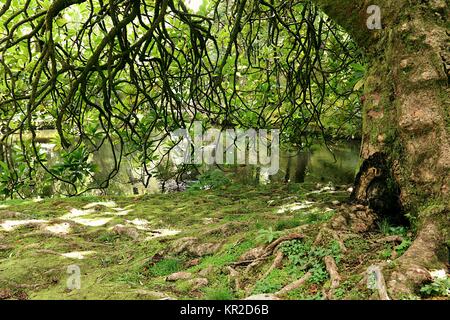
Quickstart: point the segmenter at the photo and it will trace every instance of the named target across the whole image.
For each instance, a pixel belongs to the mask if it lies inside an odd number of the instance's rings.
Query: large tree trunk
[[[409,293],[428,277],[430,269],[445,268],[449,261],[448,247],[450,217],[449,190],[450,166],[450,119],[448,87],[449,81],[448,67],[450,60],[448,48],[448,6],[446,0],[414,1],[394,1],[380,0],[376,2],[381,8],[382,30],[369,30],[366,25],[368,16],[367,9],[371,3],[363,0],[316,0],[328,14],[346,29],[364,49],[368,59],[368,70],[363,98],[364,111],[362,163],[353,195],[355,201],[367,204],[381,215],[391,216],[399,220],[406,217],[417,229],[416,240],[404,255],[398,259],[397,265],[388,278],[391,293],[395,298]]]

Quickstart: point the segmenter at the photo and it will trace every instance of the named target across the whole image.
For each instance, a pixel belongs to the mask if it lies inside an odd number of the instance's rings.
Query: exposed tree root
[[[282,288],[282,289],[275,293],[275,296],[281,296],[285,295],[291,291],[292,291],[300,287],[308,281],[308,279],[312,276],[311,272],[307,272],[303,277],[288,285]]]
[[[253,249],[248,253],[244,256],[253,257],[250,259],[243,260],[236,262],[232,263],[233,266],[238,266],[247,265],[246,273],[250,272],[252,269],[258,266],[270,257],[275,252],[277,252],[279,245],[284,242],[296,239],[300,239],[304,238],[304,235],[296,233],[290,234],[279,238],[268,245],[262,250],[258,248]]]
[[[251,272],[251,270],[257,267],[263,263],[264,261],[265,260],[269,258],[269,256],[266,256],[258,259],[256,259],[252,262],[246,267],[245,272],[247,274]]]
[[[337,266],[335,261],[333,257],[327,255],[324,259],[327,271],[328,272],[330,277],[331,283],[330,289],[326,296],[329,298],[327,299],[332,299],[334,294],[334,290],[339,287],[341,279],[341,277],[339,274]]]
[[[228,266],[227,269],[229,273],[231,282],[232,281],[234,281],[234,285],[235,291],[239,291],[241,288],[241,286],[239,276],[239,272],[238,272],[234,269],[232,267]]]
[[[437,269],[445,269],[448,261],[448,250],[443,254],[442,246],[445,242],[445,237],[439,225],[431,219],[428,223],[422,225],[416,239],[405,253],[398,258],[391,256],[392,261],[380,262],[380,256],[387,244],[401,244],[406,238],[398,235],[384,236],[376,232],[376,213],[363,205],[343,205],[339,214],[327,222],[313,227],[320,229],[317,233],[312,227],[302,228],[299,234],[299,228],[292,229],[294,232],[281,237],[266,246],[253,249],[242,256],[243,260],[233,263],[233,267],[246,267],[243,274],[248,274],[256,268],[267,262],[269,258],[273,259],[272,263],[258,280],[266,279],[276,268],[281,268],[284,255],[279,248],[286,241],[307,238],[314,241],[314,246],[327,246],[332,239],[338,242],[343,255],[339,269],[333,257],[327,255],[324,259],[325,266],[330,278],[330,287],[317,288],[328,299],[342,298],[342,296],[336,297],[336,289],[340,287],[344,281],[349,281],[349,275],[360,275],[364,278],[354,287],[370,296],[370,289],[376,290],[378,299],[385,300],[403,298],[413,295],[417,297],[417,289],[427,281],[431,280],[430,270]],[[306,284],[313,272],[309,271],[303,277],[284,287],[274,295],[280,297]],[[361,243],[367,247],[362,246],[360,250],[364,250],[355,255],[355,244]],[[254,285],[252,280],[253,285],[245,285],[247,293],[253,291]],[[376,264],[368,268],[373,260]],[[354,238],[348,245],[346,241]],[[310,265],[302,268],[307,270]]]
[[[319,245],[324,239],[327,239],[326,234],[331,234],[334,240],[339,244],[341,252],[345,253],[346,251],[347,253],[347,249],[343,241],[336,231],[333,230],[326,227],[322,227],[324,228],[321,228],[314,242],[315,245]]]
[[[372,242],[379,243],[391,243],[389,242],[400,243],[404,241],[403,237],[395,235],[391,236],[389,236],[378,239],[376,239]]]
[[[388,295],[386,285],[386,283],[382,272],[380,266],[376,265],[374,265],[369,267],[367,271],[368,281],[368,286],[372,289],[374,289],[378,291],[378,293],[380,300],[391,300]]]
[[[252,269],[257,267],[258,266],[263,263],[263,261],[270,257],[273,253],[278,251],[278,247],[284,242],[293,240],[298,239],[303,239],[304,235],[296,233],[293,233],[288,235],[279,238],[271,243],[265,247],[264,251],[261,252],[260,256],[254,259],[247,267],[245,271],[245,273],[249,273]]]
[[[279,238],[270,244],[265,248],[265,252],[264,255],[271,255],[277,248],[281,243],[292,240],[299,239],[303,239],[304,237],[304,235],[303,234],[293,233],[288,235],[287,235]]]
[[[269,256],[261,256],[263,257],[259,257],[252,259],[239,261],[231,263],[232,266],[240,266],[249,265],[256,262],[263,261],[269,259]]]
[[[275,269],[281,267],[283,258],[284,258],[284,254],[280,251],[279,250],[272,264],[269,268],[263,275],[260,280],[265,278]]]
[[[350,231],[356,233],[364,233],[375,230],[375,223],[378,218],[377,214],[372,210],[365,206],[361,205],[354,205],[349,207],[347,206],[342,207],[339,214],[332,218],[328,224],[330,229],[343,231],[348,232]]]
[[[330,239],[334,239],[339,244],[342,254],[348,251],[343,240],[354,237],[359,237],[355,231],[364,232],[371,229],[375,220],[374,213],[363,206],[359,205],[357,206],[344,206],[341,214],[330,221],[319,226],[319,231],[315,238],[314,245],[319,245],[323,243],[328,243]],[[294,232],[281,237],[264,247],[255,248],[242,255],[240,261],[232,263],[230,268],[237,272],[232,268],[246,266],[243,274],[248,274],[271,257],[276,254],[271,265],[259,279],[260,280],[264,279],[275,269],[281,267],[284,254],[278,250],[283,242],[299,239],[304,239],[307,232],[305,226],[302,226],[302,233],[299,233],[299,228],[293,229]],[[324,259],[327,271],[330,275],[331,283],[331,288],[329,292],[325,292],[325,296],[332,300],[334,291],[340,284],[342,279],[340,275],[334,258],[329,256]],[[277,296],[281,296],[304,285],[313,273],[308,272],[301,278],[286,286],[274,294]],[[254,286],[249,286],[246,290],[249,295]],[[369,215],[370,219],[365,220]]]
[[[445,257],[446,248],[443,248],[445,242],[442,230],[436,222],[429,220],[423,224],[416,238],[412,244],[404,254],[396,260],[396,266],[389,276],[388,287],[389,291],[393,297],[398,298],[412,294],[416,291],[421,284],[431,280],[430,270],[435,269],[447,269],[446,262],[448,262],[448,251]]]

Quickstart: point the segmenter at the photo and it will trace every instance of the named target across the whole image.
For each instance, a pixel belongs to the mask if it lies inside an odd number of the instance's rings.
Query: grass
[[[183,193],[150,195],[135,197],[84,197],[49,199],[40,202],[11,200],[0,202],[0,224],[10,212],[18,212],[22,216],[13,219],[46,219],[61,223],[60,218],[74,208],[80,209],[92,202],[114,201],[119,207],[133,210],[125,216],[107,216],[113,219],[104,226],[90,227],[71,222],[72,232],[67,235],[51,235],[38,226],[18,228],[10,232],[0,231],[0,243],[5,246],[5,250],[0,250],[0,289],[26,295],[30,299],[147,299],[155,297],[143,295],[142,291],[160,292],[177,299],[202,299],[227,300],[245,297],[245,292],[234,288],[226,270],[230,263],[236,262],[243,253],[262,244],[258,236],[264,235],[262,242],[266,243],[303,224],[316,224],[327,221],[335,215],[335,211],[329,209],[329,201],[343,197],[338,193],[314,196],[316,202],[312,207],[292,212],[278,213],[281,206],[312,199],[308,195],[314,186],[291,184],[286,185],[246,186],[232,184],[215,190],[192,190]],[[306,271],[301,268],[302,259],[310,259],[313,276],[305,286],[288,294],[286,299],[321,299],[321,287],[327,286],[328,278],[322,260],[325,254],[332,254],[343,271],[343,281],[337,295],[343,298],[353,298],[364,297],[365,293],[353,287],[360,280],[352,276],[360,273],[387,248],[381,246],[374,248],[368,240],[358,237],[344,241],[348,251],[345,255],[336,251],[337,245],[331,240],[321,246],[298,247],[287,252],[283,267],[272,271],[265,279],[260,279],[272,262],[269,258],[258,269],[243,277],[243,283],[254,293],[272,293],[302,276]],[[220,243],[221,247],[216,253],[198,258],[193,266],[186,265],[196,257],[186,252],[175,254],[169,249],[175,241],[185,237],[196,237],[200,243]],[[146,220],[151,230],[167,228],[181,232],[172,236],[147,239],[148,234],[141,230],[138,239],[115,233],[112,228],[117,224],[127,225],[136,220]],[[188,280],[181,280],[174,283],[165,281],[166,276],[179,271],[191,272],[194,277],[208,278],[208,285],[194,289]],[[81,269],[81,290],[67,290],[68,266],[76,264]],[[74,251],[94,251],[95,253],[81,260],[64,257],[60,254]],[[111,209],[98,207],[97,211],[85,217],[106,216]],[[391,226],[384,226],[385,232],[406,234],[406,230],[395,229]],[[401,252],[407,247],[406,243],[396,248]],[[199,275],[199,273],[209,269],[210,273]],[[367,256],[362,265],[360,259]]]
[[[155,277],[162,276],[166,276],[179,271],[182,269],[182,260],[175,258],[170,258],[168,259],[164,259],[156,263],[148,268],[148,275],[151,276]]]

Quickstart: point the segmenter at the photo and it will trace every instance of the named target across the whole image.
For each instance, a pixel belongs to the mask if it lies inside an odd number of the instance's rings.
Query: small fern
[[[272,230],[272,227],[269,227],[269,229],[262,229],[258,231],[257,241],[261,243],[263,243],[268,244],[272,242],[276,239],[281,235],[281,232]]]

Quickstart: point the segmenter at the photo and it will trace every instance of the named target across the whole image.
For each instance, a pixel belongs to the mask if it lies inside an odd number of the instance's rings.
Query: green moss
[[[138,292],[144,290],[161,292],[178,299],[232,299],[245,297],[245,292],[235,291],[233,282],[229,278],[226,267],[239,259],[242,254],[258,246],[256,239],[259,231],[271,227],[286,231],[300,225],[322,223],[331,218],[336,212],[324,210],[330,204],[323,202],[338,199],[341,195],[336,193],[318,197],[312,208],[292,212],[278,213],[280,206],[310,198],[307,194],[316,186],[291,184],[288,191],[285,185],[276,185],[256,187],[234,186],[230,189],[195,193],[182,193],[131,198],[121,197],[86,197],[46,200],[38,203],[13,201],[9,207],[0,209],[0,214],[15,211],[22,213],[24,218],[58,219],[72,208],[81,208],[92,202],[112,200],[120,207],[133,209],[127,216],[115,217],[108,225],[97,227],[87,227],[72,223],[72,232],[65,236],[55,236],[42,232],[41,227],[23,227],[7,233],[2,231],[2,244],[11,247],[0,252],[0,288],[25,291],[31,299],[143,299],[152,297]],[[308,253],[315,265],[309,266],[314,275],[312,280],[302,288],[289,293],[287,299],[321,299],[321,287],[327,286],[328,278],[322,261],[324,254],[332,254],[339,265],[346,266],[341,271],[343,276],[354,271],[351,267],[371,249],[366,240],[357,238],[345,241],[348,251],[345,255],[337,253],[338,245],[333,241],[322,247],[309,248]],[[283,267],[272,272],[264,279],[259,279],[272,263],[270,259],[257,269],[241,280],[256,293],[271,293],[300,278],[307,270],[285,258]],[[183,237],[197,237],[201,243],[218,242],[224,244],[217,253],[199,258],[198,264],[189,268],[185,264],[193,259],[184,253],[174,254],[169,249],[173,241]],[[111,229],[117,223],[124,224],[135,219],[147,220],[151,229],[166,228],[181,230],[180,234],[174,236],[145,240],[145,231],[139,231],[141,237],[135,240],[127,236],[115,234]],[[188,281],[166,282],[165,277],[173,272],[188,271],[199,277],[198,272],[212,266],[212,273],[206,275],[209,282],[205,288],[193,291]],[[77,264],[81,271],[81,289],[69,291],[66,284],[68,277],[67,266]],[[96,251],[82,260],[64,258],[60,254],[74,251]],[[234,225],[226,233],[206,232],[219,229],[230,222]],[[110,209],[100,207],[91,217],[105,215]],[[345,289],[346,298],[359,293]]]
[[[303,271],[285,268],[283,269],[277,269],[272,271],[265,279],[257,281],[255,285],[253,290],[253,294],[272,293],[278,291],[285,286],[301,277],[303,275]]]
[[[361,291],[357,290],[356,289],[359,282],[363,279],[363,275],[351,275],[351,276],[343,281],[340,285],[334,292],[334,297],[337,299],[348,299],[352,300],[356,299],[360,299],[365,296],[364,295]]]
[[[302,224],[302,220],[298,218],[293,218],[291,219],[286,219],[278,221],[275,226],[275,230],[277,231],[281,231],[287,229],[291,229],[296,227]]]
[[[217,287],[213,288],[208,288],[204,290],[204,296],[206,300],[232,300],[234,299],[234,295],[231,289],[227,287]]]
[[[164,259],[158,262],[153,265],[148,267],[148,271],[147,272],[148,276],[152,276],[156,277],[161,276],[166,276],[179,271],[182,269],[182,262],[184,262],[180,259],[172,258],[168,258],[170,259]]]
[[[202,238],[203,242],[214,241],[223,241],[224,245],[218,254],[202,258],[199,266],[191,267],[189,271],[196,272],[211,265],[219,270],[228,264],[237,260],[241,254],[255,246],[254,240],[258,229],[257,224],[270,225],[277,217],[272,207],[267,206],[267,201],[281,194],[286,198],[295,193],[287,194],[282,185],[262,186],[257,188],[233,185],[226,193],[222,190],[192,193],[183,193],[126,198],[127,197],[83,197],[51,199],[36,203],[29,201],[12,200],[3,202],[4,206],[0,212],[16,211],[22,213],[21,219],[58,219],[72,208],[80,209],[91,202],[114,201],[122,208],[128,207],[133,210],[126,216],[114,218],[110,223],[101,227],[89,227],[73,224],[71,233],[63,237],[52,236],[44,233],[37,227],[23,227],[9,233],[3,234],[2,244],[11,245],[10,249],[2,250],[0,256],[0,287],[13,289],[24,285],[35,289],[27,289],[30,298],[86,299],[93,298],[105,299],[109,298],[128,299],[142,298],[136,294],[136,290],[143,287],[152,290],[161,290],[182,299],[187,292],[172,292],[174,286],[165,282],[164,277],[170,273],[182,270],[187,259],[182,256],[165,256],[158,262],[152,265],[148,264],[151,257],[167,248],[167,242],[159,239],[143,241],[144,236],[137,241],[114,233],[109,228],[118,223],[124,224],[125,220],[144,219],[150,222],[151,229],[168,228],[182,230],[181,234],[166,239],[171,241],[184,236],[194,236]],[[70,263],[80,265],[82,290],[66,291],[67,267]],[[202,235],[204,231],[219,227],[228,221],[241,221],[246,223],[232,230],[229,236],[217,235]],[[95,251],[95,254],[82,260],[68,259],[58,255],[72,251]],[[225,287],[228,282],[227,277],[217,274],[210,278],[210,287]],[[102,215],[111,210],[100,206],[96,212],[86,217]],[[206,219],[212,219],[210,223],[205,223]]]

